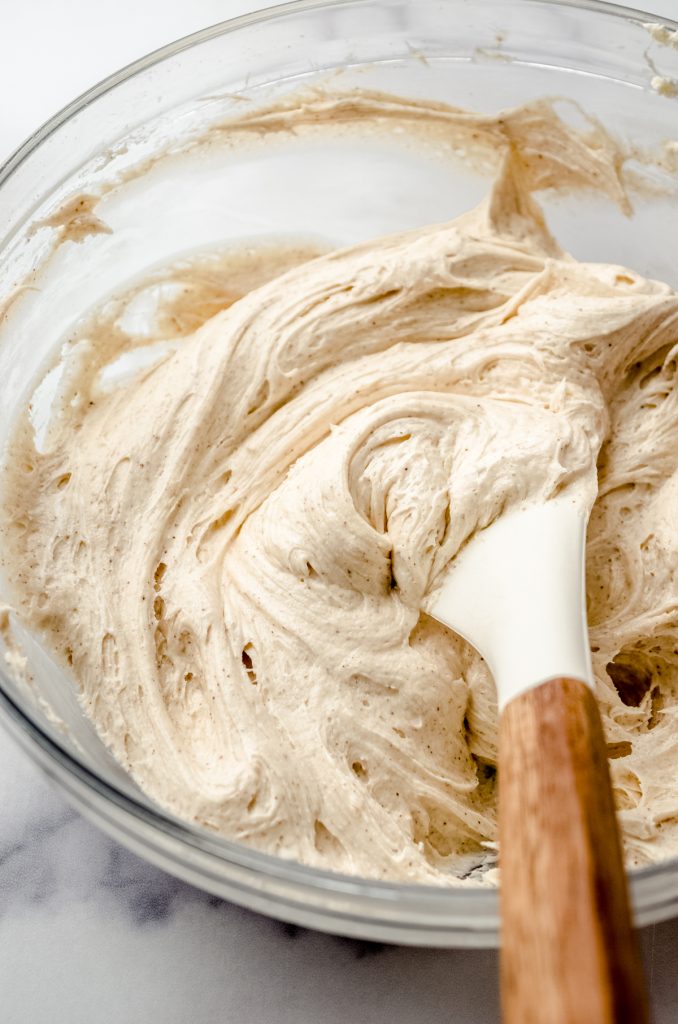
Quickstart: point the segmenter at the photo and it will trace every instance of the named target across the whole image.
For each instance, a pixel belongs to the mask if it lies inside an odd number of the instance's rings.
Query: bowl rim
[[[49,759],[86,786],[127,814],[179,841],[218,859],[280,881],[384,903],[397,900],[402,908],[434,908],[454,898],[455,914],[461,915],[465,903],[470,914],[485,913],[476,923],[449,921],[450,930],[493,930],[497,922],[488,922],[488,915],[496,916],[498,889],[482,886],[445,886],[361,877],[312,867],[295,860],[259,851],[243,843],[228,839],[177,817],[158,805],[150,806],[104,779],[53,739],[13,698],[5,688],[7,676],[0,667],[0,712],[18,727],[21,733]],[[131,62],[107,76],[68,103],[29,135],[0,165],[0,188],[47,139],[86,107],[124,82],[183,51],[247,27],[307,12],[356,7],[371,0],[290,0],[216,23],[176,39]],[[634,23],[657,23],[678,32],[678,20],[602,0],[521,0],[526,6],[562,8],[569,13],[580,10]],[[631,870],[629,876],[630,886],[638,904],[638,889],[647,887],[651,903],[652,880],[663,876],[668,867],[678,868],[677,856]],[[400,921],[400,927],[408,927],[407,921]]]
[[[272,21],[302,12],[354,6],[361,0],[287,0],[287,2],[260,8],[252,12],[218,22],[188,34],[153,50],[108,75],[77,96],[39,126],[0,163],[0,187],[33,151],[62,125],[102,95],[147,69],[185,50],[219,36],[232,33],[251,25]],[[657,15],[638,8],[622,6],[609,0],[521,0],[528,5],[588,11],[627,21],[645,23],[658,23],[672,30],[678,30],[678,20]]]

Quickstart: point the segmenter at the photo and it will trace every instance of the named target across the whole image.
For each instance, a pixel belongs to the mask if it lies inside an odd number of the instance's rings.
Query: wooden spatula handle
[[[641,962],[631,923],[627,888],[611,791],[604,736],[594,695],[584,683],[571,679],[555,679],[523,693],[508,703],[501,714],[499,764],[501,905],[502,913],[501,988],[504,1024],[645,1024],[648,1016]]]

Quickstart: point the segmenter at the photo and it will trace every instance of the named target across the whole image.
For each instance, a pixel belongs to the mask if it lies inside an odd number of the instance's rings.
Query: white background
[[[492,1024],[497,1021],[496,958],[492,952],[416,950],[377,947],[291,929],[212,899],[158,872],[101,835],[67,806],[17,750],[0,733],[0,1020],[5,1024],[230,1024],[429,1024],[447,1020],[459,1024]],[[112,71],[172,39],[255,7],[249,0],[121,0],[105,5],[83,0],[0,0],[0,160],[66,102]],[[678,1022],[678,922],[646,930],[643,940],[656,1024]],[[656,16],[677,16],[678,0],[647,0]]]

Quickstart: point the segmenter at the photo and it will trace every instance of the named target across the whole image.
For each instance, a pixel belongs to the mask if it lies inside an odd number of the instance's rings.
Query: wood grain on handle
[[[629,910],[627,888],[610,785],[605,742],[595,697],[585,683],[570,679],[556,679],[521,694],[507,704],[501,715],[499,760],[501,908],[502,922],[501,987],[504,1024],[646,1024],[648,1017],[642,968]]]

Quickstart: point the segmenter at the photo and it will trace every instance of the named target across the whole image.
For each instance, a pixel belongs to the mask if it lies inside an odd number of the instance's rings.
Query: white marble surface
[[[4,1024],[157,1024],[413,1024],[450,1020],[458,1024],[491,1024],[497,1020],[496,957],[493,952],[416,950],[342,940],[282,925],[209,897],[147,865],[84,821],[0,732],[0,1021]],[[85,0],[15,0],[0,9],[0,159],[65,102],[108,73],[170,39],[256,6],[247,0],[144,0],[120,0],[106,9]],[[643,935],[655,1024],[674,1024],[678,1019],[678,921],[647,929]],[[651,0],[651,8],[659,16],[676,14],[676,0]]]

